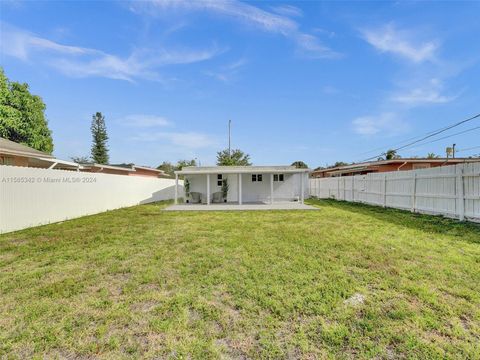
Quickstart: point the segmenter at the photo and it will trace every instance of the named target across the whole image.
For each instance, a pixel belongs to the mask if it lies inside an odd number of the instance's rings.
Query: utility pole
[[[231,120],[229,120],[228,125],[228,145],[229,157],[231,157]]]
[[[453,144],[452,148],[453,158],[455,158],[455,152],[456,144]]]

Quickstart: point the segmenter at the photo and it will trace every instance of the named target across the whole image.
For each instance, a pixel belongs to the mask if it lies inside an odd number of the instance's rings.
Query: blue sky
[[[166,160],[197,158],[205,165],[214,163],[216,151],[227,147],[227,121],[232,120],[232,146],[248,152],[254,164],[287,164],[300,159],[312,167],[340,161],[358,161],[376,155],[406,139],[424,134],[480,112],[480,20],[480,2],[331,2],[143,1],[139,2],[73,1],[28,2],[9,0],[1,2],[1,63],[9,79],[30,83],[32,92],[41,95],[47,106],[46,114],[53,133],[56,156],[67,159],[71,156],[88,155],[91,141],[89,129],[92,114],[100,110],[107,118],[111,162],[127,162],[155,166]],[[445,147],[455,142],[459,150],[480,145],[480,130],[399,152],[402,156],[425,155],[429,152],[443,154]],[[478,119],[450,131],[447,135],[480,125]],[[457,155],[479,154],[480,148]]]

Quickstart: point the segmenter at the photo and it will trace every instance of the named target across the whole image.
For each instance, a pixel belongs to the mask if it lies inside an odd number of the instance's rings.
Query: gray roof
[[[25,145],[11,141],[0,137],[0,153],[4,154],[20,156],[29,157],[55,158],[50,154],[37,150]]]
[[[310,169],[300,169],[293,166],[203,166],[199,167],[185,167],[179,171],[175,171],[175,173],[180,175],[207,174],[216,174],[239,173],[297,173],[310,172]]]

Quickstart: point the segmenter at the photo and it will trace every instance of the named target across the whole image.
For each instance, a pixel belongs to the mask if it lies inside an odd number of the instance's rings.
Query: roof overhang
[[[89,169],[96,168],[101,170],[106,169],[120,171],[131,172],[135,172],[135,170],[131,168],[116,166],[101,164],[93,163],[95,164],[82,164],[84,170],[85,169]]]
[[[65,167],[70,167],[74,169],[82,169],[83,167],[82,165],[74,162],[62,160],[54,158],[40,158],[40,157],[37,159],[44,161],[46,161],[52,163],[52,164],[51,168],[55,168],[57,165],[61,165]]]
[[[267,173],[307,173],[311,172],[311,169],[302,169],[289,166],[219,166],[217,167],[186,167],[179,171],[175,171],[175,174],[180,175],[195,175],[218,174],[244,174]]]
[[[329,175],[340,175],[346,173],[353,173],[360,172],[372,169],[366,166],[365,167],[353,168],[340,170],[332,171],[327,171],[325,172]]]
[[[159,174],[165,173],[164,172],[164,171],[159,169],[151,168],[152,167],[141,166],[133,165],[134,170],[135,169],[138,169],[148,171],[155,172]]]
[[[44,153],[38,152],[40,153],[35,153],[26,151],[12,150],[10,149],[0,148],[0,153],[3,154],[11,156],[15,156],[31,158],[38,158],[42,157],[43,158],[54,159],[54,156]]]

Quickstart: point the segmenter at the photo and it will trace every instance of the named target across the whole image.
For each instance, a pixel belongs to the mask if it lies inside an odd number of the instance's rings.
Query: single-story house
[[[156,178],[165,176],[165,172],[162,170],[149,167],[145,166],[140,166],[133,164],[112,164],[112,166],[117,166],[131,169],[135,170],[132,172],[128,172],[127,175],[132,176],[137,176],[156,177]]]
[[[362,175],[370,173],[376,173],[396,171],[401,171],[423,169],[441,166],[454,165],[467,162],[476,162],[480,161],[479,158],[413,158],[401,158],[397,159],[375,161],[365,162],[341,166],[313,170],[311,176],[315,178]]]
[[[4,138],[0,138],[0,165],[7,165],[23,167],[45,168],[69,170],[80,170],[82,166],[74,162],[57,159],[51,154],[37,150],[23,144],[18,143]]]
[[[156,169],[144,166],[138,166],[134,164],[112,164],[110,165],[94,163],[83,163],[82,166],[82,171],[87,172],[100,173],[121,175],[134,176],[157,177],[163,177],[165,174],[163,170]]]
[[[129,167],[118,166],[102,164],[94,163],[82,163],[82,170],[80,170],[84,172],[99,173],[111,174],[122,175],[129,175],[129,173],[132,173],[136,171],[133,168]]]
[[[310,169],[301,169],[290,166],[208,166],[204,167],[185,167],[179,171],[175,171],[176,182],[175,191],[175,202],[178,203],[178,197],[183,195],[178,193],[178,177],[183,175],[185,195],[183,200],[187,202],[209,204],[213,202],[224,202],[241,204],[246,203],[270,203],[284,201],[296,201],[303,202],[308,195],[308,180]]]

